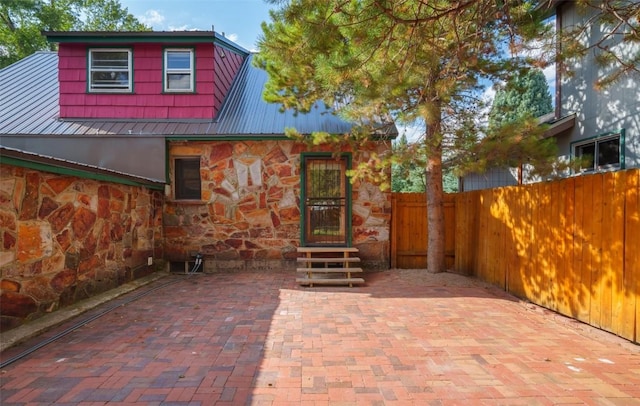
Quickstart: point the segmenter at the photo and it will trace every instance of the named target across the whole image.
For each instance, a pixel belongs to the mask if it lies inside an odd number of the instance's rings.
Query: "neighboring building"
[[[365,268],[389,268],[390,193],[382,192],[375,184],[359,181],[351,185],[345,171],[368,159],[371,152],[384,153],[390,143],[373,141],[368,149],[345,150],[336,158],[330,146],[309,147],[285,136],[285,128],[294,128],[303,135],[318,131],[339,134],[348,133],[353,126],[319,106],[308,114],[295,114],[263,101],[262,92],[268,74],[252,66],[252,54],[215,32],[46,32],[49,41],[60,44],[58,53],[39,52],[0,71],[0,147],[26,158],[18,163],[28,169],[10,169],[14,161],[1,161],[14,180],[3,189],[8,197],[0,202],[0,218],[15,220],[0,224],[0,233],[9,241],[20,240],[21,221],[49,221],[36,215],[51,195],[57,208],[74,199],[70,194],[24,194],[24,171],[40,170],[40,166],[22,163],[45,158],[50,161],[44,172],[60,163],[81,165],[83,175],[65,185],[80,191],[84,174],[92,169],[124,177],[127,183],[150,191],[153,202],[160,186],[161,215],[146,214],[152,223],[161,219],[161,231],[152,228],[153,239],[136,259],[125,262],[130,269],[147,265],[148,255],[179,269],[198,252],[205,255],[204,271],[252,269],[295,268],[296,247],[307,245],[356,246]],[[3,286],[27,286],[34,281],[29,270],[37,269],[37,274],[55,274],[78,266],[73,258],[79,245],[56,245],[56,239],[74,239],[73,213],[67,213],[64,224],[47,225],[43,244],[50,248],[32,257],[17,244],[4,244],[0,255]],[[93,213],[87,217],[98,218],[105,187],[91,184],[81,201],[71,203],[75,210],[84,207]],[[99,269],[107,267],[109,258],[101,250],[90,265]],[[20,214],[20,205],[33,197],[33,216]],[[131,240],[150,239],[133,232]],[[395,136],[395,128],[379,137]],[[62,260],[52,261],[47,258],[48,252]]]
[[[591,49],[584,59],[564,61],[572,75],[563,75],[557,70],[555,85],[555,111],[553,115],[540,118],[541,122],[549,126],[545,134],[549,137],[556,137],[560,158],[568,161],[577,157],[586,158],[586,166],[578,173],[567,173],[568,176],[599,171],[608,171],[640,167],[640,83],[640,75],[637,71],[628,73],[603,89],[596,89],[595,84],[598,79],[609,73],[605,68],[600,67],[596,61],[597,49]],[[530,182],[524,168],[524,174],[516,168],[492,170],[484,174],[472,174],[461,179],[464,191]],[[590,16],[579,11],[575,2],[558,0],[553,3],[556,16],[556,28],[558,32],[568,30],[588,20]],[[624,43],[613,43],[611,38],[604,44],[622,55],[631,55],[639,52],[640,44]],[[596,25],[590,27],[581,38],[584,46],[591,46],[602,40],[603,32]]]

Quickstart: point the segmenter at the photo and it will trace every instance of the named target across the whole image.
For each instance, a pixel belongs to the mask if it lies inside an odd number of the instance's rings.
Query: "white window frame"
[[[179,93],[191,93],[195,91],[195,53],[193,48],[166,48],[164,51],[164,57],[163,88],[164,92]],[[169,56],[171,52],[189,53],[189,58],[190,64],[189,68],[169,68]],[[185,89],[169,89],[169,79],[170,75],[176,75],[174,74],[189,75],[189,88]]]
[[[581,148],[592,145],[594,149],[593,166],[588,168],[579,168],[579,173],[604,171],[608,171],[622,169],[624,168],[624,138],[622,130],[621,132],[609,133],[585,140],[572,143],[572,155],[577,158],[582,158]],[[599,147],[601,143],[618,139],[619,152],[618,153],[618,164],[612,164],[600,165],[598,161],[599,159]]]
[[[110,93],[131,93],[133,88],[133,73],[132,50],[128,48],[90,48],[88,51],[88,73],[87,71],[88,92],[94,92],[101,93],[105,92]],[[127,64],[126,68],[117,66],[109,67],[93,67],[94,54],[99,52],[110,52],[127,53]],[[119,72],[123,72],[127,74],[127,81],[126,85],[102,85],[94,83],[93,76],[94,72],[109,72],[116,76]]]

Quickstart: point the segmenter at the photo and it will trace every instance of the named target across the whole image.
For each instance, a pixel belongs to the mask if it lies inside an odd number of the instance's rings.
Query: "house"
[[[335,151],[328,145],[313,147],[285,136],[285,128],[294,128],[303,135],[318,131],[336,134],[348,133],[353,126],[319,105],[310,114],[297,114],[261,100],[267,73],[253,66],[251,53],[216,32],[183,32],[45,32],[49,41],[59,44],[58,52],[39,52],[0,71],[0,160],[3,172],[0,205],[2,248],[0,255],[4,309],[12,303],[28,302],[33,311],[20,313],[18,322],[116,285],[150,264],[179,270],[198,253],[204,254],[204,272],[252,269],[294,269],[298,246],[332,246],[357,247],[364,267],[383,269],[389,266],[390,194],[365,181],[350,183],[345,171],[368,160],[370,152],[383,153],[391,146],[384,134],[371,142],[368,149]],[[111,282],[98,286],[96,280]]]
[[[564,174],[568,176],[640,167],[640,73],[632,70],[601,90],[595,87],[597,80],[610,73],[611,69],[600,67],[595,58],[602,52],[593,46],[604,40],[603,45],[626,57],[640,52],[640,45],[620,42],[620,35],[606,38],[607,30],[592,23],[581,38],[583,46],[591,47],[585,58],[563,61],[570,74],[563,74],[563,70],[557,67],[555,85],[555,112],[548,116],[541,117],[540,121],[547,126],[546,136],[556,138],[560,158],[566,161],[580,158],[584,160],[581,170]],[[494,169],[486,174],[473,174],[463,178],[463,191],[493,187],[515,185],[527,181],[526,170],[523,177],[516,168]],[[563,32],[589,21],[593,14],[585,14],[574,1],[552,1],[552,9],[555,13],[556,32]]]

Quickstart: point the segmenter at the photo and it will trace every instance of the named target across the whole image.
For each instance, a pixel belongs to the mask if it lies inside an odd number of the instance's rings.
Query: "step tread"
[[[356,257],[341,257],[321,258],[315,257],[311,258],[303,257],[298,257],[297,260],[299,262],[320,263],[329,262],[360,262],[360,258]]]
[[[329,278],[327,279],[323,278],[313,279],[315,278],[310,279],[306,278],[297,278],[295,282],[302,284],[344,284],[363,283],[365,282],[363,278]]]
[[[363,268],[297,268],[297,272],[301,272],[308,273],[308,272],[315,273],[334,273],[357,272],[363,272]]]

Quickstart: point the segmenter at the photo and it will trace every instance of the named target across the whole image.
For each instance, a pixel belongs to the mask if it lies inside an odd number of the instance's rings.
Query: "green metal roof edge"
[[[37,162],[30,161],[18,158],[0,155],[0,164],[10,165],[68,176],[74,176],[86,179],[90,179],[98,181],[104,181],[122,184],[132,186],[137,186],[160,191],[164,190],[164,184],[152,182],[147,183],[142,181],[135,181],[113,174],[98,173],[88,170],[75,169]]]
[[[119,44],[134,43],[171,43],[175,44],[196,43],[212,43],[247,56],[250,52],[242,47],[223,36],[213,31],[141,31],[137,32],[127,31],[117,32],[119,31],[43,31],[42,34],[46,37],[48,42],[57,43]]]
[[[166,137],[166,141],[270,141],[287,140],[296,141],[284,135],[266,135],[254,136],[248,135],[226,136],[176,136]]]

